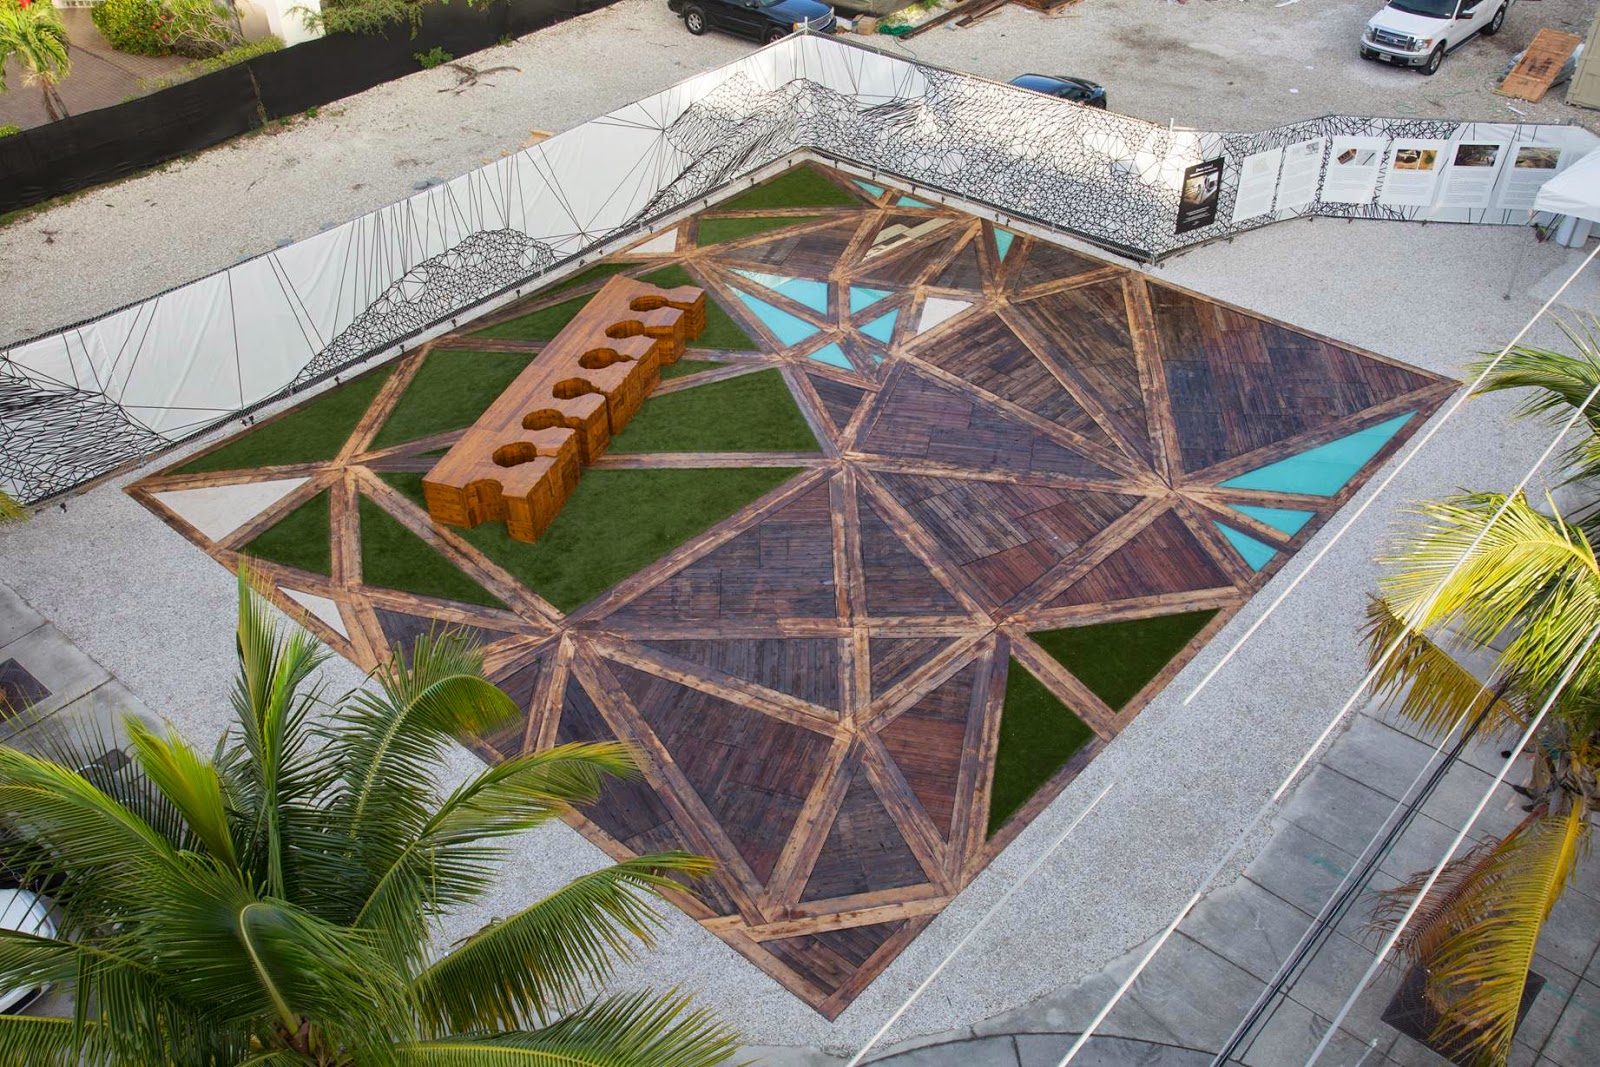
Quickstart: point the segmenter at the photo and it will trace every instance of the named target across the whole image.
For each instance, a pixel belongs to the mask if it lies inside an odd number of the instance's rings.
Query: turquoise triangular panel
[[[901,195],[896,202],[897,206],[921,208],[932,208],[933,206],[909,196]]]
[[[854,314],[876,302],[891,295],[890,291],[854,286],[850,286],[849,293],[850,313]]]
[[[797,344],[818,332],[819,327],[740,290],[735,288],[733,292],[785,346]]]
[[[875,198],[881,198],[886,191],[884,187],[867,182],[858,179],[854,179],[856,184]]]
[[[1246,473],[1221,483],[1223,487],[1240,488],[1331,497],[1336,495],[1389,441],[1416,413],[1410,412],[1380,424]]]
[[[1292,537],[1296,534],[1315,516],[1314,512],[1300,510],[1238,504],[1232,504],[1233,509]]]
[[[892,338],[894,329],[898,314],[898,309],[877,318],[859,328],[862,333],[885,344],[889,344]]]
[[[1007,231],[996,227],[994,233],[998,252],[1001,260],[1006,257],[1014,240],[1014,235]]]
[[[854,370],[853,366],[841,348],[838,343],[830,343],[809,354],[808,358],[836,367],[848,370]]]
[[[1244,533],[1214,520],[1214,525],[1228,540],[1254,571],[1260,571],[1276,554],[1276,549]]]
[[[821,314],[826,314],[828,310],[828,295],[826,282],[797,278],[742,269],[734,269],[736,273],[772,290],[780,293]]]

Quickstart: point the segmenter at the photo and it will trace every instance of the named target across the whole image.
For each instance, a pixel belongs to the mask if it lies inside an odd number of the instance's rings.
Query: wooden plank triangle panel
[[[1499,94],[1535,102],[1541,100],[1559,73],[1563,65],[1583,41],[1576,35],[1541,27],[1519,61],[1496,90]]]

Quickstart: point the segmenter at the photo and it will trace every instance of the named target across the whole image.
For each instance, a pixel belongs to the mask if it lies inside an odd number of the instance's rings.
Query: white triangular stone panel
[[[280,591],[303,607],[319,620],[348,640],[349,634],[335,601],[325,597],[280,586]]]
[[[303,477],[158,492],[153,494],[156,500],[213,541],[220,540],[280,501],[308,480]]]
[[[677,249],[678,229],[674,227],[630,249],[628,254],[635,255],[664,255],[674,253]]]
[[[972,306],[971,301],[931,296],[924,303],[915,333],[920,334],[939,325]]]

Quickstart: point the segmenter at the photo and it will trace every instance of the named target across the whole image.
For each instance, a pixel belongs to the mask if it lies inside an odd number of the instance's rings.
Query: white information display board
[[[1553,145],[1521,145],[1515,147],[1508,162],[1509,170],[1502,185],[1498,207],[1509,210],[1532,210],[1538,191],[1562,169],[1564,149]]]
[[[1327,138],[1317,137],[1287,145],[1284,150],[1276,206],[1277,211],[1293,211],[1307,207],[1316,200]]]
[[[1508,155],[1506,143],[1501,142],[1475,141],[1456,144],[1444,172],[1443,186],[1438,199],[1439,206],[1484,209],[1491,207],[1496,182]]]
[[[1393,142],[1390,161],[1377,202],[1387,206],[1428,206],[1432,204],[1436,188],[1445,165],[1450,142],[1442,140],[1420,140],[1398,139]]]
[[[1325,203],[1366,204],[1372,202],[1376,193],[1380,172],[1388,140],[1380,137],[1363,136],[1359,137],[1336,137],[1332,139],[1320,200]]]
[[[1232,217],[1235,222],[1271,213],[1278,184],[1280,167],[1284,157],[1284,148],[1275,148],[1248,156],[1242,162],[1239,182]]]

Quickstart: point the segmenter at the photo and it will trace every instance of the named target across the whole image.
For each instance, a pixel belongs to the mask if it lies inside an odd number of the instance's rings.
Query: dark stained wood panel
[[[807,375],[822,402],[825,410],[837,430],[842,431],[849,422],[867,391],[835,380],[814,375]]]
[[[826,737],[663,678],[614,662],[610,667],[639,712],[760,881],[770,877],[778,857],[822,768],[831,743]]]
[[[880,947],[905,924],[905,919],[891,922],[766,941],[761,946],[824,992],[831,994],[845,984]]]
[[[1435,385],[1436,379],[1315,338],[1272,321],[1245,314],[1160,285],[1149,284],[1168,390],[1185,471],[1194,471],[1329,425],[1388,400]]]
[[[1081,545],[1132,508],[1140,497],[1001,482],[882,473],[876,476],[938,542],[952,562],[972,577],[974,587],[983,591],[995,606],[1008,602]]]
[[[547,664],[548,655],[541,655],[491,680],[506,693],[523,713],[518,722],[504,730],[481,739],[503,757],[512,758],[523,754],[530,710],[539,683]]]
[[[628,622],[689,622],[734,619],[833,618],[836,613],[831,509],[828,485],[824,482],[615,611],[611,618]]]
[[[833,638],[766,638],[756,639],[652,640],[644,644],[701,666],[827,707],[836,708],[839,702],[840,653],[838,640]]]
[[[892,372],[860,447],[861,451],[894,458],[926,460],[984,470],[1001,467],[1023,472],[1059,474],[1095,480],[1109,480],[1112,474],[1000,409],[972,395],[898,365]]]
[[[871,695],[875,699],[907,677],[949,643],[948,639],[932,637],[874,637],[869,640],[870,680]]]
[[[642,777],[624,779],[605,778],[598,801],[584,808],[581,813],[622,845],[639,854],[670,850],[699,851],[678,825],[650,782]],[[565,692],[556,739],[557,744],[611,742],[618,740],[587,693],[575,679],[571,679]],[[718,914],[732,914],[738,911],[732,899],[713,877],[689,884],[697,897]]]
[[[940,287],[976,291],[982,291],[984,278],[978,254],[979,237],[975,235],[973,239],[968,241],[949,263],[932,279],[930,284]]]
[[[505,637],[504,632],[497,632],[464,623],[452,623],[375,606],[374,613],[378,620],[387,647],[393,650],[397,645],[405,659],[409,664],[413,644],[418,637],[431,633],[437,637],[447,633],[458,634],[465,640],[474,644],[483,645]]]
[[[1233,582],[1176,513],[1168,510],[1076,581],[1046,606],[1053,607],[1114,602],[1119,600],[1232,586]]]
[[[1107,413],[1114,417],[1131,445],[1146,459],[1151,457],[1144,394],[1120,279],[1066,290],[1011,305],[1031,327],[1033,333],[1054,363],[1087,389]]]
[[[859,217],[854,212],[838,222],[804,232],[784,233],[771,240],[729,251],[726,257],[759,266],[785,268],[782,272],[792,276],[826,278],[853,239],[859,224]]]
[[[943,228],[927,238],[910,244],[906,247],[864,259],[856,269],[855,280],[859,284],[896,291],[916,283],[941,260],[949,255],[952,247],[964,235],[960,226],[947,223]],[[902,220],[913,223],[926,221],[927,216]],[[892,218],[886,225],[896,225]]]
[[[901,888],[927,883],[927,877],[870,782],[864,769],[857,767],[842,804],[805,885],[802,902]]]
[[[972,316],[956,335],[937,338],[917,348],[918,356],[990,393],[1114,451],[1117,446],[1047,368],[997,315]]]
[[[1010,288],[1022,288],[1061,280],[1107,267],[1106,263],[1058,246],[1035,239],[1031,241],[1022,265],[1012,269],[1007,283]]]
[[[958,777],[980,663],[970,663],[937,688],[927,694],[879,731],[878,735],[938,831],[948,839],[956,804]]]
[[[961,611],[961,604],[938,580],[923,561],[910,551],[867,497],[860,495],[858,505],[863,579],[868,614],[879,617],[896,616],[939,615]]]

